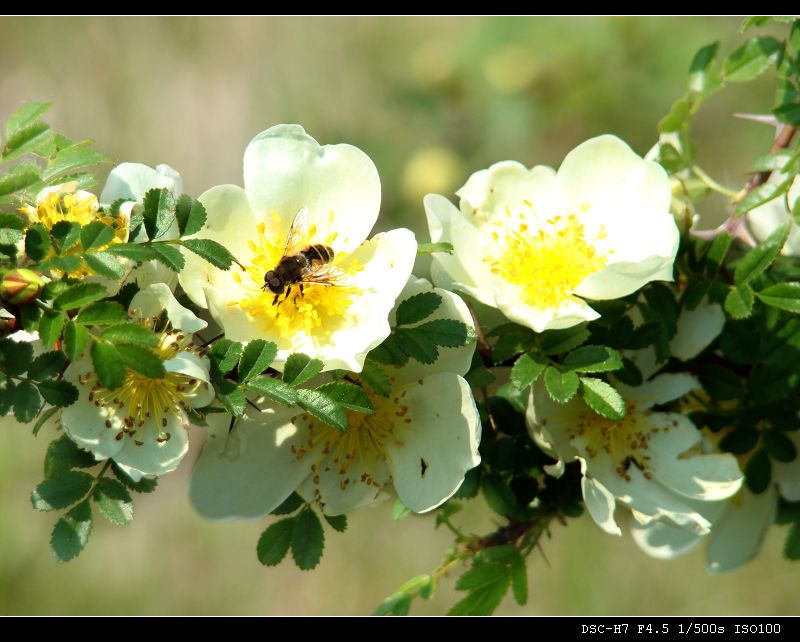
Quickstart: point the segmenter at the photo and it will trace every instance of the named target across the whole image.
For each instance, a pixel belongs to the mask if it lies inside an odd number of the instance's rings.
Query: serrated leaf
[[[725,58],[722,69],[724,81],[731,82],[747,82],[757,77],[778,61],[783,50],[783,45],[772,37],[758,37],[750,40]]]
[[[545,370],[544,377],[545,388],[552,399],[558,403],[567,403],[577,392],[580,384],[580,380],[577,374],[571,371],[561,372],[556,368],[549,367]]]
[[[295,492],[294,492],[283,501],[281,505],[271,511],[271,515],[286,515],[294,512],[299,508],[304,505],[305,501],[302,497]]]
[[[452,254],[454,250],[452,243],[442,242],[436,242],[434,243],[418,243],[417,254],[429,254],[437,252]]]
[[[83,353],[89,340],[89,333],[85,328],[76,324],[72,321],[68,322],[64,331],[64,347],[66,355],[70,361],[76,361]]]
[[[53,348],[60,337],[62,330],[66,321],[66,317],[62,314],[49,312],[45,312],[40,321],[38,331],[42,343],[45,348]]]
[[[81,500],[90,490],[94,480],[93,476],[87,473],[73,470],[63,470],[52,477],[40,483],[31,494],[31,504],[35,510],[48,511],[65,508]]]
[[[500,325],[488,333],[487,337],[498,337],[492,349],[492,360],[496,363],[501,363],[519,353],[528,351],[534,347],[537,335],[531,330],[513,323]]]
[[[43,353],[36,357],[28,368],[28,377],[35,381],[42,381],[51,378],[62,371],[67,363],[65,355],[59,351],[52,351]]]
[[[298,389],[297,392],[299,405],[313,416],[323,422],[343,432],[347,429],[348,422],[346,413],[343,407],[338,403],[323,393],[316,390]]]
[[[369,354],[369,358],[378,363],[385,365],[401,367],[408,363],[409,357],[401,348],[395,334],[390,334],[384,342],[372,350]]]
[[[473,615],[474,616],[487,616],[492,614],[499,604],[508,590],[511,580],[510,574],[507,574],[496,582],[472,591],[448,611],[448,615],[455,616]]]
[[[113,255],[118,255],[141,263],[159,259],[159,256],[154,248],[163,246],[154,246],[144,243],[127,243],[123,244],[113,244],[104,251]]]
[[[517,505],[516,498],[510,488],[497,475],[486,475],[482,480],[481,487],[485,500],[491,509],[498,514],[506,517],[512,515],[517,509]]]
[[[58,310],[69,310],[93,303],[109,295],[103,285],[96,283],[82,283],[73,286],[59,295],[54,302],[54,307]]]
[[[767,305],[800,315],[800,283],[796,282],[789,282],[787,283],[779,283],[768,287],[755,294],[761,301]]]
[[[442,300],[441,296],[433,292],[422,292],[402,301],[398,307],[396,313],[396,325],[410,325],[423,320],[431,315],[441,304]]]
[[[123,384],[125,377],[125,366],[119,353],[116,347],[108,343],[99,341],[95,341],[92,346],[91,351],[92,362],[99,382],[102,387],[109,389],[115,389]]]
[[[692,106],[692,102],[689,98],[683,97],[674,102],[671,107],[669,112],[658,123],[658,131],[664,133],[678,131],[684,126],[689,116]]]
[[[303,570],[309,570],[314,568],[318,565],[321,558],[324,546],[324,532],[319,519],[313,510],[307,508],[298,515],[293,526],[291,543],[292,555],[297,566]]]
[[[598,414],[609,419],[616,420],[620,420],[624,418],[626,413],[625,401],[617,390],[607,383],[599,379],[586,377],[581,377],[581,395],[585,402]]]
[[[424,364],[429,365],[434,363],[438,358],[439,353],[436,345],[432,338],[418,326],[413,328],[397,328],[393,334],[400,349],[410,357]]]
[[[695,55],[690,65],[688,81],[688,90],[698,93],[703,93],[708,85],[708,76],[709,70],[717,53],[719,42],[715,42],[701,48]]]
[[[29,227],[25,236],[25,253],[32,261],[40,261],[46,257],[51,247],[51,243],[49,234],[45,227],[40,223],[36,223]]]
[[[143,478],[135,482],[121,469],[114,463],[112,463],[112,470],[119,481],[128,489],[141,494],[148,494],[152,492],[157,488],[158,480],[157,478]]]
[[[47,124],[40,122],[36,122],[18,130],[11,136],[6,139],[3,149],[3,161],[8,161],[28,153],[37,154],[41,155],[45,147],[52,143],[53,137],[53,131]]]
[[[35,123],[51,106],[51,102],[38,101],[27,103],[15,111],[7,120],[5,126],[5,139],[11,138],[20,131]]]
[[[42,175],[43,180],[48,181],[57,176],[77,171],[83,168],[92,167],[110,162],[108,158],[102,154],[88,147],[87,144],[82,142],[70,146],[59,150],[55,156],[50,160]]]
[[[754,302],[753,289],[746,283],[732,287],[725,299],[724,304],[724,308],[733,319],[743,319],[748,317],[752,312]]]
[[[794,158],[795,153],[789,150],[783,150],[778,152],[765,155],[758,157],[753,163],[751,167],[752,171],[757,172],[769,172],[782,170],[787,163]]]
[[[41,399],[39,393],[33,383],[26,381],[22,381],[17,384],[13,394],[13,409],[15,418],[21,423],[29,423],[35,419],[39,411],[41,404]]]
[[[214,342],[208,354],[211,362],[211,375],[213,376],[218,373],[224,375],[228,373],[235,367],[239,360],[243,350],[242,344],[225,338],[220,338]]]
[[[797,456],[797,449],[791,439],[783,432],[772,430],[765,430],[762,434],[763,443],[766,450],[772,458],[780,462],[786,463],[794,461]]]
[[[162,378],[165,374],[165,369],[163,363],[157,354],[145,346],[133,344],[121,343],[116,345],[117,352],[125,366],[150,378]]]
[[[82,325],[111,325],[120,323],[124,323],[128,321],[128,314],[125,308],[117,302],[111,301],[103,301],[88,306],[82,310],[75,319],[75,322]]]
[[[795,176],[790,176],[781,183],[766,182],[760,185],[750,191],[740,200],[734,205],[734,214],[739,216],[782,195],[789,190]]]
[[[590,345],[581,347],[569,353],[564,360],[563,364],[565,368],[579,372],[591,373],[617,371],[623,366],[622,356],[615,350],[604,346]]]
[[[58,253],[62,253],[70,249],[79,241],[80,237],[81,228],[78,223],[70,221],[59,221],[52,226],[50,233],[56,243]]]
[[[511,583],[512,591],[515,601],[521,606],[525,605],[528,600],[528,589],[527,570],[524,558],[519,553],[511,560]]]
[[[225,379],[218,382],[217,386],[218,394],[221,402],[228,412],[235,416],[240,416],[245,412],[247,401],[243,389],[233,381]]]
[[[332,399],[345,408],[357,412],[365,414],[373,414],[374,410],[372,402],[363,389],[356,385],[345,381],[338,381],[321,385],[316,390],[322,393]]]
[[[99,275],[112,280],[116,280],[122,278],[125,274],[127,270],[121,261],[107,251],[84,254],[84,259],[89,268]]]
[[[22,231],[15,229],[2,228],[4,229],[0,229],[0,246],[10,247],[9,251],[3,250],[3,253],[6,255],[15,256],[17,252],[15,247],[11,247],[23,240],[24,236]]]
[[[189,203],[184,200],[184,194],[178,202],[177,215],[179,226],[181,236],[188,236],[196,233],[200,231],[205,223],[207,218],[207,214],[203,205],[200,201],[188,199]]]
[[[115,232],[111,227],[100,221],[95,221],[81,228],[80,237],[81,245],[85,251],[107,245],[115,238]]]
[[[259,560],[263,565],[270,566],[274,566],[280,563],[286,555],[292,542],[292,537],[296,519],[294,518],[287,518],[274,523],[264,530],[259,539],[257,546],[257,555]]]
[[[343,515],[330,516],[326,515],[324,516],[326,521],[332,528],[338,532],[345,532],[347,528],[347,519],[346,515],[342,514]]]
[[[158,243],[149,246],[155,255],[155,259],[170,269],[175,272],[180,272],[183,268],[185,264],[185,260],[180,251],[176,246],[163,243]]]
[[[463,322],[452,319],[437,319],[422,324],[407,330],[415,334],[424,333],[435,345],[443,347],[460,347],[466,345],[475,339],[475,335],[473,330]]]
[[[502,581],[506,577],[510,577],[510,569],[504,564],[493,562],[489,562],[475,565],[465,572],[456,582],[455,586],[456,590],[465,591],[469,591],[473,590]]]
[[[385,370],[370,359],[366,359],[362,371],[358,376],[361,382],[374,392],[383,396],[388,396],[391,391],[391,383]]]
[[[21,231],[25,230],[28,225],[27,218],[17,214],[0,212],[0,228],[9,228],[15,230]]]
[[[765,491],[768,487],[772,478],[772,465],[768,454],[765,449],[759,448],[748,460],[744,469],[746,485],[752,493],[759,494]]]
[[[40,180],[40,171],[37,165],[30,163],[21,163],[0,177],[0,196],[5,196],[22,190]]]
[[[152,241],[158,240],[169,230],[176,218],[175,200],[170,191],[165,188],[154,188],[147,191],[143,198],[143,215],[144,225],[149,239]]]
[[[741,285],[753,280],[765,271],[776,259],[786,240],[790,228],[788,223],[775,230],[765,241],[748,252],[737,264],[734,273],[734,279],[737,285]]]
[[[110,326],[101,332],[100,337],[106,340],[116,342],[134,343],[149,346],[156,346],[158,343],[158,337],[148,328],[139,324],[127,322]]]
[[[76,557],[85,548],[91,533],[93,523],[91,509],[88,500],[79,504],[72,509],[56,523],[50,541],[51,547],[58,561],[63,563]]]
[[[124,525],[132,521],[134,509],[133,501],[128,491],[123,484],[118,481],[108,478],[102,478],[94,489],[92,497],[99,511],[112,523],[116,525]]]
[[[585,342],[589,338],[590,334],[584,323],[567,329],[559,330],[550,330],[546,331],[540,335],[541,347],[541,351],[547,355],[556,355],[573,350]]]
[[[44,461],[44,477],[48,479],[74,468],[88,468],[97,464],[97,462],[92,454],[87,451],[80,449],[67,435],[63,434],[61,436],[50,443],[47,450]]]
[[[219,269],[228,270],[235,261],[230,252],[223,246],[217,242],[209,239],[185,239],[181,241],[182,247],[186,248]]]
[[[311,379],[322,371],[324,364],[320,361],[301,353],[294,353],[289,356],[284,366],[283,379],[285,382],[294,386],[299,386]]]
[[[0,352],[4,366],[3,370],[5,374],[15,376],[26,372],[33,361],[33,346],[30,342],[24,341],[16,341],[6,338],[0,342]]]
[[[294,406],[297,402],[297,391],[293,387],[279,379],[267,376],[257,376],[246,383],[245,386],[248,391],[267,398],[271,400],[289,406]]]
[[[511,370],[510,377],[512,384],[518,388],[526,388],[535,382],[544,371],[550,360],[537,353],[530,352],[521,355],[516,361]]]
[[[277,355],[277,345],[272,342],[257,339],[250,342],[245,346],[240,359],[238,368],[239,382],[246,382],[250,379],[260,374],[270,365]]]

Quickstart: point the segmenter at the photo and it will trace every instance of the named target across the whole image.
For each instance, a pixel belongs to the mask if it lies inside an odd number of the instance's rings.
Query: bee
[[[285,292],[284,300],[289,297],[292,287],[297,285],[302,295],[305,283],[327,286],[335,286],[335,274],[329,268],[335,254],[332,247],[319,243],[299,245],[300,240],[308,237],[308,209],[303,207],[294,215],[280,259],[275,267],[265,273],[262,290],[274,293],[273,305],[277,304],[281,295]]]

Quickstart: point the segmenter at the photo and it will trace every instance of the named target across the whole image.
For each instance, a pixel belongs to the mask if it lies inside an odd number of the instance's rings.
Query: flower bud
[[[40,293],[44,285],[44,282],[39,274],[31,270],[25,269],[17,269],[11,271],[4,275],[0,284],[0,296],[4,300],[15,305],[25,305],[35,300]]]

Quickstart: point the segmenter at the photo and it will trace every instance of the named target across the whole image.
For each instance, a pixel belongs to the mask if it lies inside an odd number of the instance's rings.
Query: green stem
[[[739,193],[720,184],[716,181],[697,165],[692,166],[693,173],[699,178],[711,189],[732,199],[738,198]]]

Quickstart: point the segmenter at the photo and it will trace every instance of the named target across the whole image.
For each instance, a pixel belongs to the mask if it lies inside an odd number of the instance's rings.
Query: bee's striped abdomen
[[[320,263],[325,264],[332,262],[334,255],[334,250],[329,246],[321,244],[314,244],[308,246],[299,253],[311,264],[316,261]]]

